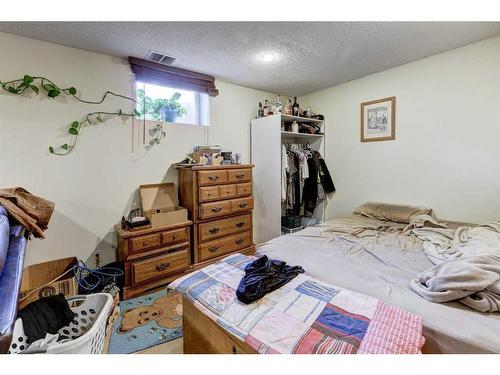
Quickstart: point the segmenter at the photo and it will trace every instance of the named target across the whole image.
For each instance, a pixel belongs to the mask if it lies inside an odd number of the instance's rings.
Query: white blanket
[[[441,303],[457,300],[475,310],[482,312],[489,312],[491,313],[500,311],[500,256],[492,255],[480,255],[466,258],[460,258],[447,261],[433,267],[419,274],[418,279],[411,280],[411,286],[412,290],[429,301]]]
[[[460,227],[455,230],[424,224],[418,227],[409,228],[408,232],[423,240],[424,251],[435,266],[419,274],[418,278],[411,280],[411,287],[416,293],[432,302],[445,302],[457,300],[473,309],[483,312],[500,312],[500,221],[484,223],[474,227]]]

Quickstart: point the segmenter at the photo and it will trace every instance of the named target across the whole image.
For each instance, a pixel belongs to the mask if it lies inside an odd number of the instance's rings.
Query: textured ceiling
[[[341,83],[500,34],[500,23],[495,22],[263,22],[68,22],[0,22],[0,31],[121,57],[133,56],[143,57],[152,49],[176,57],[175,66],[213,75],[226,81],[271,92],[292,95],[302,95]],[[257,58],[262,52],[273,51],[279,59],[274,63],[262,64]]]

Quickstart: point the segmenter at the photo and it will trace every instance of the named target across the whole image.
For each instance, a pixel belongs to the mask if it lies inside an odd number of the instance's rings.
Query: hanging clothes
[[[319,161],[320,169],[320,173],[321,183],[325,192],[328,193],[332,193],[336,191],[335,186],[332,179],[328,169],[326,165],[326,163],[319,152],[315,151],[314,153],[317,157]]]
[[[304,215],[307,217],[312,217],[315,208],[317,203],[318,197],[318,185],[319,171],[314,156],[307,159],[309,168],[309,178],[305,181],[303,198],[304,208]]]
[[[284,144],[282,144],[281,152],[281,156],[282,160],[281,161],[282,165],[281,172],[281,200],[282,202],[286,202],[287,198],[287,176],[289,172],[288,157],[286,148]]]
[[[323,158],[319,152],[310,150],[308,145],[290,144],[286,146],[282,145],[282,189],[281,193],[282,205],[282,216],[298,216],[313,217],[316,208],[319,202],[326,198],[328,194],[335,191],[335,187],[329,171]]]

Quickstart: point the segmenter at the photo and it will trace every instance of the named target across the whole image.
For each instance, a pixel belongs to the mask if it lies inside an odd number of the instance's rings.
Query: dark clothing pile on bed
[[[294,278],[300,273],[304,273],[304,269],[299,266],[288,266],[285,262],[278,260],[269,260],[266,256],[262,256],[245,267],[245,275],[240,282],[236,294],[238,300],[246,304],[249,304],[261,298],[265,295],[279,288],[287,283]]]
[[[18,317],[22,320],[24,332],[28,338],[28,342],[32,343],[45,337],[47,333],[54,334],[58,333],[58,330],[72,322],[74,318],[74,314],[70,308],[63,294],[59,294],[40,299],[29,304],[18,312]]]

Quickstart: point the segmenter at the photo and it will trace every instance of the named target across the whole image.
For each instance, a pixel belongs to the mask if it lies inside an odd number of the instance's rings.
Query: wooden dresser
[[[185,273],[192,271],[191,262],[190,231],[191,220],[173,225],[135,231],[125,231],[117,224],[115,228],[118,235],[117,259],[124,262],[125,278],[125,284],[123,294],[123,299],[129,299],[144,293],[145,291],[165,285]]]
[[[194,223],[192,232],[193,256],[194,268],[199,268],[222,257],[235,252],[250,254],[254,253],[252,214],[253,207],[252,184],[252,171],[253,165],[232,165],[228,166],[178,166],[179,173],[180,206],[188,209],[189,217]]]

